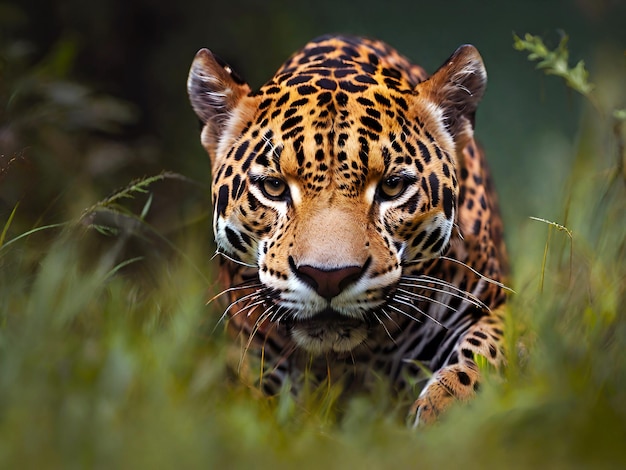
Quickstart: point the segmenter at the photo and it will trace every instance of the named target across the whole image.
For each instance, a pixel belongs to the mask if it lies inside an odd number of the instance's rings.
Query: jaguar
[[[359,37],[327,35],[313,40],[291,56],[270,80],[255,92],[228,64],[207,49],[200,49],[191,65],[187,85],[191,105],[201,123],[201,144],[210,156],[212,171],[213,231],[220,260],[219,276],[226,302],[222,315],[241,350],[241,374],[251,362],[256,385],[267,395],[281,394],[287,383],[294,391],[306,380],[315,383],[341,383],[345,391],[368,391],[382,376],[392,391],[410,395],[408,415],[413,426],[432,422],[454,402],[470,400],[480,386],[482,361],[499,369],[505,362],[503,332],[506,298],[507,257],[498,205],[483,151],[474,140],[475,115],[486,86],[486,71],[480,54],[473,45],[462,45],[431,75],[382,41]]]

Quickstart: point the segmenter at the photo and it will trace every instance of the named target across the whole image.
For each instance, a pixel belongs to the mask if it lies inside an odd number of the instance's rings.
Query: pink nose
[[[329,300],[339,294],[347,287],[358,280],[364,272],[364,266],[351,266],[329,270],[321,269],[311,266],[306,265],[295,268],[295,272],[299,279],[313,288],[320,296]]]

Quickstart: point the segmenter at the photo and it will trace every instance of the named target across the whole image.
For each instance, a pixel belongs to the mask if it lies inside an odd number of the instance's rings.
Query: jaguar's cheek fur
[[[286,61],[273,78],[255,92],[223,62],[206,49],[199,51],[189,73],[188,90],[193,108],[204,125],[201,140],[212,160],[215,237],[222,260],[220,275],[231,302],[226,310],[230,325],[243,341],[246,358],[261,357],[261,387],[268,393],[276,392],[287,379],[297,389],[305,372],[309,381],[344,380],[365,389],[374,377],[386,376],[396,389],[423,381],[423,366],[434,371],[411,410],[420,422],[431,421],[455,399],[465,400],[473,394],[481,379],[473,357],[480,354],[496,366],[504,361],[501,347],[507,261],[497,203],[483,153],[473,140],[474,115],[485,88],[486,74],[480,55],[473,46],[462,46],[431,76],[382,42],[359,38],[326,36],[312,41]]]

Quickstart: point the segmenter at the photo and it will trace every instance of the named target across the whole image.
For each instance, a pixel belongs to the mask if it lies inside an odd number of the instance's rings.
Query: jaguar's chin
[[[348,317],[330,309],[328,309],[309,318],[303,319],[294,319],[288,322],[288,327],[292,338],[296,345],[314,355],[318,355],[330,352],[343,353],[351,351],[363,342],[368,337],[369,325],[367,321],[363,319]]]

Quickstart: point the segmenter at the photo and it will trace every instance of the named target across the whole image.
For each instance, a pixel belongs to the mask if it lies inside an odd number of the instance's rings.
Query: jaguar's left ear
[[[440,107],[443,113],[446,126],[456,142],[462,146],[473,136],[474,118],[477,107],[485,91],[487,80],[487,74],[481,56],[475,47],[471,45],[462,45],[452,55],[430,78],[418,85],[418,91]]]
[[[231,117],[250,93],[250,88],[228,65],[207,49],[201,49],[196,55],[190,70],[187,83],[188,93],[192,107],[203,125],[202,142],[214,162],[217,146],[224,137],[226,124]]]
[[[235,108],[242,97],[250,93],[250,88],[228,65],[206,48],[198,51],[190,69],[187,84],[188,93],[193,108],[200,120],[204,124],[213,119],[220,121],[224,120],[227,114]]]

